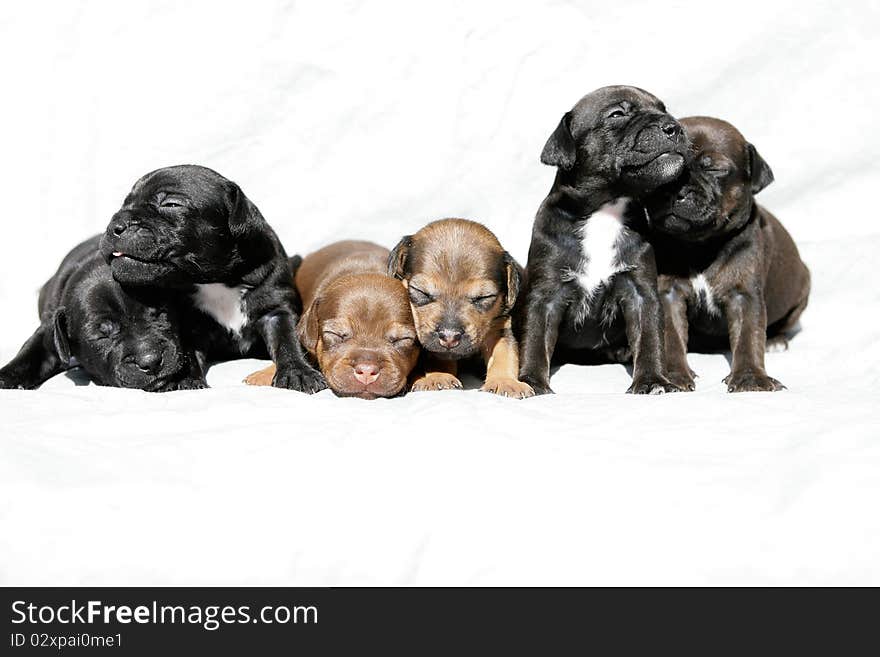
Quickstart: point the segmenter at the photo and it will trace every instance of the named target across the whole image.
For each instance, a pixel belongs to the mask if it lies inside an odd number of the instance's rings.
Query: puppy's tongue
[[[114,257],[120,257],[124,255],[122,252],[116,251],[112,253],[113,258]]]

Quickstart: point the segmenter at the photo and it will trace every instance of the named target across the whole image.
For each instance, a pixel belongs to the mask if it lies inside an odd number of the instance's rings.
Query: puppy
[[[523,398],[534,395],[531,388],[518,380],[518,347],[511,328],[510,312],[516,300],[521,280],[521,269],[489,230],[478,223],[461,219],[444,219],[429,224],[413,235],[404,237],[393,250],[389,262],[389,272],[406,285],[420,343],[429,354],[425,361],[425,371],[413,382],[412,391],[462,388],[457,375],[457,361],[479,353],[488,365],[483,390],[510,397]]]
[[[665,313],[665,337],[669,376],[679,387],[694,390],[694,376],[686,357],[690,333],[693,342],[711,342],[713,338],[728,338],[732,354],[731,373],[724,379],[729,391],[778,391],[784,386],[765,372],[764,355],[767,337],[781,339],[795,326],[808,301],[811,277],[790,235],[772,214],[755,202],[754,196],[773,181],[773,172],[757,151],[731,124],[709,117],[693,117],[680,121],[692,143],[694,157],[683,178],[647,197],[646,203],[659,272],[659,286]]]
[[[368,399],[396,396],[405,390],[408,378],[418,358],[415,329],[405,288],[386,273],[389,251],[375,244],[359,241],[342,241],[330,245],[304,258],[296,271],[295,283],[306,307],[297,328],[303,345],[317,363],[334,393],[340,396],[354,396]],[[246,382],[253,385],[269,385],[276,369],[274,365],[248,376]]]
[[[112,277],[110,269],[98,252],[99,235],[74,248],[63,260],[57,272],[42,288],[39,297],[40,326],[10,363],[0,370],[0,388],[35,388],[53,376],[79,364],[99,385],[158,391],[203,388],[206,384],[197,362],[188,360],[179,340],[178,319],[169,305],[142,290],[125,291]]]
[[[658,393],[675,389],[664,373],[661,309],[656,286],[656,270],[651,246],[632,224],[643,212],[637,201],[646,193],[680,176],[689,152],[681,128],[655,96],[631,86],[604,87],[585,96],[562,119],[542,150],[541,162],[558,168],[556,178],[535,219],[525,278],[525,291],[517,311],[521,349],[520,379],[530,385],[537,394],[552,393],[549,382],[551,357],[564,360],[582,352],[619,350],[629,344],[633,360],[633,381],[628,393]]]
[[[327,387],[322,375],[308,364],[295,333],[299,302],[294,291],[289,262],[277,237],[259,211],[237,185],[212,170],[200,166],[184,165],[155,170],[137,181],[118,212],[113,217],[101,241],[101,251],[110,266],[114,279],[123,285],[166,289],[189,313],[187,320],[197,360],[222,360],[241,357],[270,357],[278,367],[272,385],[310,393]]]

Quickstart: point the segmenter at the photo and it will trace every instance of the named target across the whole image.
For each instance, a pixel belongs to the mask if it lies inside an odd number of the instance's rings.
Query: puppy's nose
[[[671,139],[676,137],[681,133],[681,128],[679,124],[675,122],[668,122],[661,127],[662,131]]]
[[[162,364],[163,360],[163,354],[157,350],[146,350],[138,353],[135,360],[139,369],[146,373],[154,373],[158,371]]]
[[[110,226],[110,230],[114,236],[120,236],[125,232],[128,227],[128,223],[120,220],[114,220]]]
[[[377,364],[370,362],[360,362],[354,366],[354,375],[356,379],[364,385],[368,385],[374,382],[379,377],[380,369]]]
[[[459,329],[440,329],[438,332],[439,343],[445,348],[450,349],[454,348],[460,343],[463,332]]]

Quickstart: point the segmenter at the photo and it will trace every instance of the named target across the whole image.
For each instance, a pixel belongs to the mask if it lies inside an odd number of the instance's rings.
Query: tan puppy
[[[518,380],[518,347],[511,328],[510,312],[514,305],[521,281],[521,268],[502,247],[493,233],[481,224],[463,219],[444,219],[429,224],[412,236],[405,236],[393,250],[389,262],[389,272],[406,284],[419,339],[424,350],[430,352],[425,359],[425,371],[417,376],[412,386],[413,391],[462,388],[457,375],[457,361],[480,353],[487,364],[487,374],[482,390],[517,398],[529,397],[534,394],[530,386]]]
[[[359,241],[342,241],[327,246],[305,257],[295,274],[294,281],[305,309],[297,326],[299,338],[324,375],[330,388],[338,395],[370,399],[395,396],[405,390],[409,375],[417,361],[419,352],[413,318],[404,286],[387,274],[388,250],[375,244]],[[249,375],[244,381],[252,385],[271,385],[275,365]]]

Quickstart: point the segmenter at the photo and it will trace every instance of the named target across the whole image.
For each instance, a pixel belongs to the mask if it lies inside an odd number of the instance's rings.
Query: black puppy
[[[573,358],[573,352],[624,350],[628,341],[633,357],[633,381],[628,393],[657,393],[675,389],[665,376],[661,329],[662,315],[656,287],[656,270],[651,246],[632,226],[644,211],[637,201],[642,195],[678,177],[684,169],[688,148],[680,127],[657,98],[638,88],[612,85],[587,94],[562,119],[542,151],[541,162],[559,168],[553,185],[536,216],[528,258],[525,287],[518,313],[521,336],[520,379],[540,394],[552,392],[549,382],[551,358]]]
[[[99,235],[74,248],[63,260],[57,272],[41,289],[39,300],[40,326],[10,363],[0,370],[0,388],[35,388],[51,377],[78,364],[100,385],[159,391],[200,388],[206,385],[197,363],[189,361],[178,340],[179,329],[174,311],[161,301],[141,293],[128,294],[112,277],[110,269],[98,252]]]
[[[659,288],[664,306],[667,366],[669,378],[681,387],[693,390],[695,379],[685,359],[690,335],[692,345],[711,347],[713,342],[729,342],[732,353],[731,373],[724,379],[729,391],[775,391],[784,387],[765,372],[764,357],[767,336],[783,341],[807,305],[810,288],[810,274],[788,232],[774,216],[755,202],[754,196],[774,180],[771,169],[756,150],[731,124],[714,118],[694,117],[680,121],[691,141],[695,155],[683,178],[647,197],[646,202],[659,273]]]
[[[299,309],[288,258],[276,235],[256,207],[236,184],[204,166],[182,165],[155,170],[137,181],[110,223],[101,241],[101,251],[111,268],[114,279],[127,286],[144,286],[167,289],[189,313],[186,320],[198,360],[222,360],[241,357],[271,358],[277,367],[273,385],[310,393],[327,387],[322,375],[308,364],[295,332]]]

